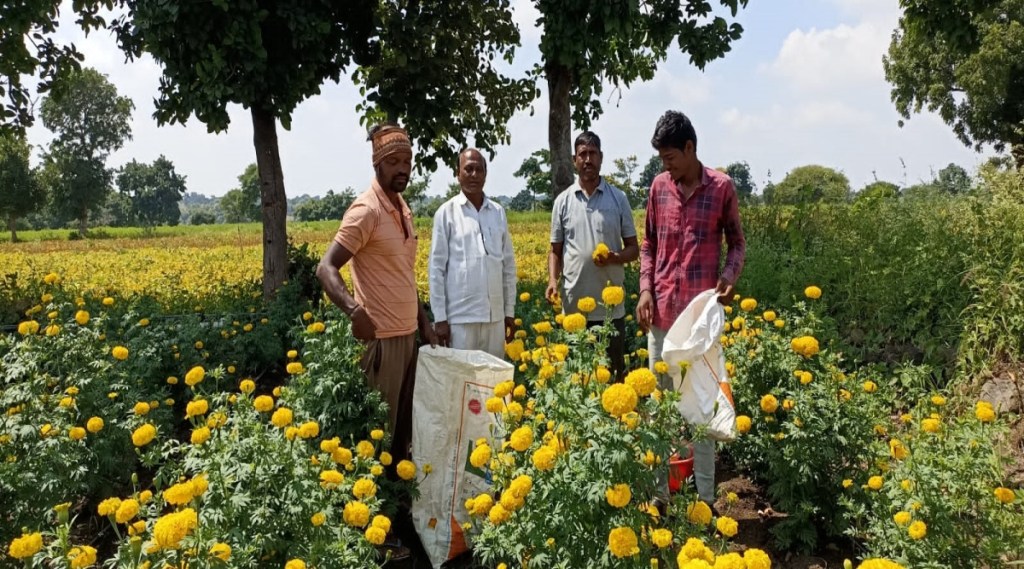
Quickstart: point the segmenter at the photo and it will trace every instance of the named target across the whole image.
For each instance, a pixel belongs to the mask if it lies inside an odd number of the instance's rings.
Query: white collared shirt
[[[497,322],[514,315],[516,291],[516,271],[514,255],[505,211],[500,205],[485,197],[481,210],[477,210],[464,194],[460,193],[443,204],[435,213],[429,261],[430,302],[435,321],[447,321],[454,324]]]

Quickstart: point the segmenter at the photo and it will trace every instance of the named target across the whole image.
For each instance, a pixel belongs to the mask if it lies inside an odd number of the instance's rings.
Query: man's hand
[[[376,328],[365,309],[361,306],[357,306],[349,315],[352,322],[352,333],[357,339],[365,343],[375,339],[376,335]]]
[[[447,321],[441,321],[435,323],[433,327],[433,331],[436,336],[436,339],[434,345],[440,345],[444,347],[451,347],[451,335],[450,326]]]
[[[439,344],[438,335],[435,331],[434,326],[427,320],[420,324],[420,329],[419,329],[421,340],[425,343],[429,343],[431,347],[435,347]]]
[[[718,296],[718,301],[720,304],[727,305],[731,303],[733,299],[735,289],[734,284],[729,282],[723,278],[719,278],[718,282],[715,290]]]
[[[553,281],[549,281],[548,285],[545,292],[545,297],[550,304],[554,304],[558,296],[558,287],[557,282]]]
[[[650,291],[643,291],[640,295],[636,310],[636,318],[641,331],[647,334],[653,321],[653,297]]]
[[[514,340],[515,326],[515,317],[505,317],[504,321],[505,329],[505,343],[510,343]]]

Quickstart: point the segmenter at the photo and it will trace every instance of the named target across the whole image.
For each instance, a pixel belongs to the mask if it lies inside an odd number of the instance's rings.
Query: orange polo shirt
[[[366,310],[377,331],[376,338],[388,338],[406,335],[416,331],[419,302],[415,278],[417,239],[412,220],[411,210],[400,196],[400,209],[395,207],[375,179],[371,187],[357,198],[344,215],[334,240],[353,254],[350,266],[356,301]]]

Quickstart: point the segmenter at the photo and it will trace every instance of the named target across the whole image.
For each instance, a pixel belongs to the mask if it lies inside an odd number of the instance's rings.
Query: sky
[[[601,95],[605,112],[591,127],[602,139],[605,173],[613,172],[613,159],[637,156],[641,167],[655,153],[649,143],[658,117],[667,109],[683,111],[693,120],[698,138],[698,156],[706,165],[717,167],[746,160],[759,189],[769,180],[777,183],[794,167],[816,163],[845,172],[854,191],[878,179],[906,186],[931,180],[938,170],[953,162],[973,171],[992,154],[991,149],[979,154],[961,144],[938,116],[927,112],[915,115],[901,129],[881,64],[900,14],[898,0],[753,0],[736,16],[745,31],[729,53],[700,71],[678,49],[661,65],[654,79],[620,91],[608,89]],[[84,64],[100,70],[122,93],[135,101],[131,140],[111,156],[107,166],[117,167],[134,159],[147,163],[164,154],[186,178],[188,191],[219,197],[237,185],[237,177],[255,158],[249,112],[237,105],[230,109],[232,122],[226,133],[212,134],[195,118],[184,125],[158,126],[152,117],[160,74],[159,65],[149,58],[127,63],[109,33],[95,31],[85,37],[74,25],[68,1],[64,3],[59,37],[73,42],[85,56]],[[370,147],[354,109],[360,100],[358,89],[344,76],[339,84],[326,83],[320,95],[302,102],[294,113],[291,131],[277,129],[286,189],[289,196],[325,194],[328,190],[365,189],[373,176]],[[498,147],[489,168],[486,190],[491,195],[515,195],[525,183],[512,175],[526,157],[547,144],[547,100],[543,90],[540,98],[510,121],[511,145]],[[530,0],[512,0],[514,16],[523,36],[511,73],[521,73],[539,62],[537,15]],[[431,176],[428,194],[443,194],[455,176],[443,165]],[[27,135],[38,153],[53,137],[38,120]]]

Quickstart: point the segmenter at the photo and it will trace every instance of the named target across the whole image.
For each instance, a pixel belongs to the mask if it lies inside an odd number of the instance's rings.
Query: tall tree
[[[55,136],[51,142],[45,158],[53,185],[50,189],[51,203],[64,215],[78,220],[80,235],[84,236],[88,225],[89,215],[103,204],[110,190],[112,175],[106,168],[106,161],[110,153],[119,149],[131,136],[130,118],[134,106],[131,99],[118,95],[116,88],[106,77],[94,69],[70,70],[55,80],[51,92],[42,102],[41,115],[43,123]],[[55,179],[51,175],[58,175],[64,179]]]
[[[608,182],[622,190],[626,195],[629,202],[632,208],[641,208],[646,196],[647,190],[640,186],[636,177],[639,166],[638,159],[634,154],[627,157],[612,160],[615,167],[614,172],[605,176]]]
[[[535,196],[547,196],[550,202],[550,196],[554,195],[551,189],[550,151],[546,149],[541,149],[534,152],[524,160],[518,169],[513,173],[514,177],[523,178],[526,183],[526,190]]]
[[[122,167],[117,177],[117,184],[120,194],[130,199],[131,221],[148,229],[158,225],[178,225],[180,218],[180,210],[179,205],[186,190],[185,177],[176,173],[172,163],[162,155],[151,164],[140,163],[134,160]]]
[[[0,98],[7,98],[0,106],[0,132],[24,135],[24,129],[34,123],[34,93],[46,94],[56,78],[78,68],[82,57],[73,44],[60,43],[55,36],[59,25],[58,18],[63,1],[59,0],[21,0],[0,3],[0,94]],[[107,3],[99,0],[74,0],[73,6],[77,16],[77,24],[86,32],[104,24],[104,20],[97,16],[97,11]],[[23,81],[24,77],[34,77],[35,89]]]
[[[850,186],[848,178],[842,173],[830,168],[818,165],[808,165],[795,168],[787,174],[781,182],[773,187],[771,198],[772,203],[785,204],[820,202],[840,202],[845,201],[849,198]]]
[[[579,128],[585,128],[604,111],[599,100],[605,81],[617,88],[627,87],[637,80],[647,81],[653,77],[659,63],[665,60],[673,42],[677,42],[679,49],[690,56],[691,63],[702,69],[708,62],[722,56],[741,35],[743,27],[715,14],[712,1],[704,0],[681,2],[673,0],[624,0],[616,2],[594,2],[590,0],[533,0],[540,15],[537,23],[543,30],[540,46],[542,61],[534,73],[546,81],[549,104],[548,138],[552,169],[552,197],[573,183],[571,133],[574,122]],[[747,0],[718,0],[717,4],[727,9],[733,18]]]
[[[939,170],[933,183],[947,193],[954,195],[962,195],[968,193],[972,186],[972,181],[970,176],[965,169],[954,163],[950,163],[944,168]]]
[[[156,0],[122,0],[128,11],[115,24],[121,44],[132,58],[147,52],[164,67],[155,115],[159,123],[183,122],[193,115],[214,132],[228,128],[228,104],[239,104],[250,110],[261,185],[264,258],[263,293],[269,297],[287,277],[286,194],[277,141],[277,121],[287,130],[296,105],[318,93],[326,80],[337,81],[352,62],[360,66],[354,75],[368,101],[358,107],[368,123],[386,117],[404,120],[421,148],[420,161],[430,166],[432,155],[452,153],[447,144],[453,139],[460,142],[474,132],[478,147],[508,140],[503,127],[514,110],[532,99],[532,94],[509,100],[516,86],[493,70],[491,63],[496,56],[510,58],[503,48],[516,42],[514,26],[492,34],[502,20],[490,17],[507,11],[507,0],[470,0],[458,3],[441,0],[349,0],[341,2],[297,0],[223,0],[203,2]]]
[[[887,80],[892,84],[891,98],[904,120],[925,108],[938,113],[964,144],[979,149],[984,144],[993,144],[998,151],[1009,145],[1018,168],[1024,168],[1024,0],[900,0],[904,10],[883,63]]]
[[[756,184],[753,180],[749,164],[745,161],[742,162],[734,162],[728,165],[725,169],[725,173],[728,174],[733,181],[736,191],[738,197],[741,202],[750,202],[756,190]]]
[[[30,149],[24,138],[13,132],[0,133],[0,217],[6,219],[12,242],[17,242],[17,225],[18,219],[40,209],[44,204],[45,194],[29,164]]]

